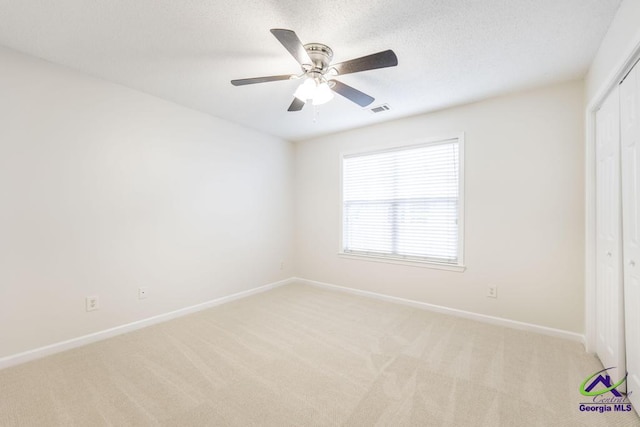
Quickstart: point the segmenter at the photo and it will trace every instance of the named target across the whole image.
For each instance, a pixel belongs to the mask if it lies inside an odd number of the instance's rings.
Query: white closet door
[[[625,325],[626,333],[627,369],[628,374],[627,385],[627,390],[632,392],[629,397],[636,410],[640,413],[640,219],[639,215],[640,189],[640,66],[636,66],[620,85],[621,134],[622,184],[623,224],[624,278]]]
[[[596,352],[605,368],[618,368],[611,371],[612,377],[623,377],[625,370],[625,351],[622,264],[620,180],[620,123],[618,87],[608,97],[596,115],[596,235],[596,301],[597,337]]]

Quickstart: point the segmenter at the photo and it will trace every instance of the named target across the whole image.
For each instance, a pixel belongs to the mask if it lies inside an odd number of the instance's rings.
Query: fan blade
[[[397,66],[398,62],[396,55],[392,50],[387,50],[381,52],[358,58],[333,65],[332,68],[336,69],[339,75],[353,73],[375,69],[388,67]]]
[[[336,80],[330,80],[335,84],[331,89],[335,92],[341,95],[362,107],[365,107],[373,102],[374,98],[352,87],[340,82]]]
[[[289,112],[296,111],[301,111],[305,104],[305,102],[295,97],[288,109]]]
[[[308,54],[303,45],[294,31],[285,29],[270,29],[271,32],[298,62],[300,64],[313,64]]]
[[[231,84],[235,86],[239,86],[259,83],[275,81],[283,80],[287,80],[291,78],[291,75],[280,75],[276,76],[269,76],[254,78],[241,79],[231,80]]]

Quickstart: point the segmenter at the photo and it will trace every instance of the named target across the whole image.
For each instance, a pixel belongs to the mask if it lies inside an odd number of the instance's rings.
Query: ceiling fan
[[[294,99],[287,111],[300,111],[307,102],[311,101],[313,105],[322,104],[332,99],[333,95],[332,90],[364,108],[372,103],[374,98],[360,91],[332,78],[336,76],[375,69],[396,66],[398,62],[395,54],[392,50],[388,50],[369,55],[332,65],[333,51],[328,46],[318,43],[311,43],[303,45],[294,31],[285,29],[270,29],[271,32],[298,62],[301,66],[303,73],[296,75],[281,75],[232,80],[232,85],[237,86],[291,79],[305,79],[294,94]]]

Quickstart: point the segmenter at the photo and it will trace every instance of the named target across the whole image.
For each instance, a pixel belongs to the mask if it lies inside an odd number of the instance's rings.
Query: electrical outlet
[[[97,310],[99,309],[99,301],[98,296],[90,296],[86,297],[86,310],[87,312]]]
[[[148,297],[148,293],[149,293],[148,287],[139,287],[138,291],[138,295],[139,299],[145,299]]]
[[[493,285],[489,285],[487,289],[487,295],[485,296],[492,298],[497,298],[497,286]]]

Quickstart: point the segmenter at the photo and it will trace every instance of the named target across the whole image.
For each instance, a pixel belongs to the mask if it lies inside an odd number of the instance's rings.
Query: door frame
[[[596,135],[595,116],[609,94],[617,86],[640,59],[640,38],[624,59],[614,68],[605,82],[596,93],[592,99],[587,101],[585,122],[586,126],[585,134],[585,260],[585,347],[587,352],[596,353],[596,314],[596,197],[596,168],[595,147]]]

